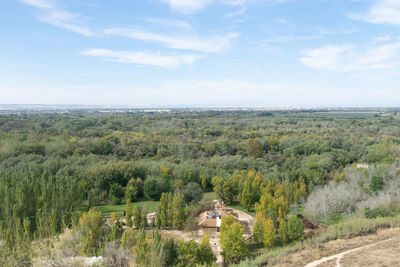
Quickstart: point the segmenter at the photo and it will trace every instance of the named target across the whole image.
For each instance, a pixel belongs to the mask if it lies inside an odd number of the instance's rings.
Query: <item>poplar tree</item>
[[[240,204],[244,207],[249,211],[251,209],[253,202],[252,203],[253,197],[251,191],[251,185],[250,180],[248,180],[245,185],[242,192],[240,199]]]
[[[133,211],[133,223],[136,229],[139,229],[141,227],[142,219],[142,207],[137,205],[135,205]]]
[[[162,193],[160,201],[160,225],[162,228],[166,228],[168,225],[168,216],[169,218],[168,209],[168,196],[166,193]]]
[[[168,211],[167,211],[169,215],[167,218],[167,225],[168,227],[172,227],[173,225],[173,215],[174,211],[173,200],[173,196],[171,192],[168,195]]]
[[[174,226],[178,229],[182,229],[183,226],[185,222],[185,217],[184,202],[184,198],[183,194],[179,193],[178,193],[174,195],[173,202],[173,226]]]
[[[128,199],[127,202],[125,216],[126,223],[127,227],[131,228],[132,226],[132,204],[130,199]]]

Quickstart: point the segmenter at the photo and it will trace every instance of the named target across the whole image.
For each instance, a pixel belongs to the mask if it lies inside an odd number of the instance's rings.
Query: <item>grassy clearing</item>
[[[110,205],[96,206],[95,209],[102,212],[103,216],[108,217],[110,216],[112,212],[115,212],[118,216],[122,216],[126,208],[126,204],[121,204],[123,205]],[[138,202],[134,202],[132,203],[132,207],[136,206],[137,205],[147,208],[147,212],[151,213],[156,211],[158,204],[159,206],[159,201],[140,201]]]
[[[204,193],[203,196],[202,201],[201,199],[200,203],[204,203],[209,202],[214,200],[219,199],[216,193],[217,192],[206,192],[208,193]]]
[[[329,226],[328,228],[312,238],[303,241],[297,242],[289,246],[276,248],[269,250],[264,248],[262,254],[247,262],[243,262],[240,266],[264,266],[277,264],[283,262],[286,256],[292,253],[302,250],[312,248],[318,248],[323,243],[341,238],[350,238],[363,235],[375,233],[379,229],[395,227],[400,227],[400,216],[390,217],[372,219],[356,218],[334,225]]]
[[[256,215],[255,209],[253,208],[249,211],[245,208],[240,205],[229,205],[230,208],[236,209],[246,213],[253,217],[257,216]]]

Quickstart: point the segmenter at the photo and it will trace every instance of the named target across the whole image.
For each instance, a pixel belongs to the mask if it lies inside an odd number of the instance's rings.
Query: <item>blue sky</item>
[[[64,104],[125,105],[137,107],[347,107],[400,106],[400,0],[112,0],[2,0],[0,4],[0,34],[0,103],[13,104]]]

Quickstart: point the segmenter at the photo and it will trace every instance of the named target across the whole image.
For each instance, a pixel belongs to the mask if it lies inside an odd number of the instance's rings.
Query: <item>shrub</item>
[[[291,216],[288,220],[286,224],[285,223],[287,238],[291,241],[299,240],[303,238],[303,233],[305,228],[304,224],[302,220],[296,216]]]

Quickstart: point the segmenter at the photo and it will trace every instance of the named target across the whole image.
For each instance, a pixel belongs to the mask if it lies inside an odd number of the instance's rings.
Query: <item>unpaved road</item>
[[[395,239],[397,238],[390,238],[385,240],[371,244],[345,251],[338,254],[323,258],[312,262],[306,265],[305,267],[314,267],[318,266],[323,263],[331,261],[336,259],[336,267],[340,267],[342,266],[340,262],[341,260],[345,255],[353,253],[358,251],[364,249],[381,244]]]
[[[314,246],[308,248],[285,256],[280,258],[273,266],[278,267],[297,267],[301,266],[314,267],[336,267],[340,266],[345,267],[400,267],[400,228],[391,228],[379,230],[373,234],[355,237],[348,239],[340,239],[334,240]]]

